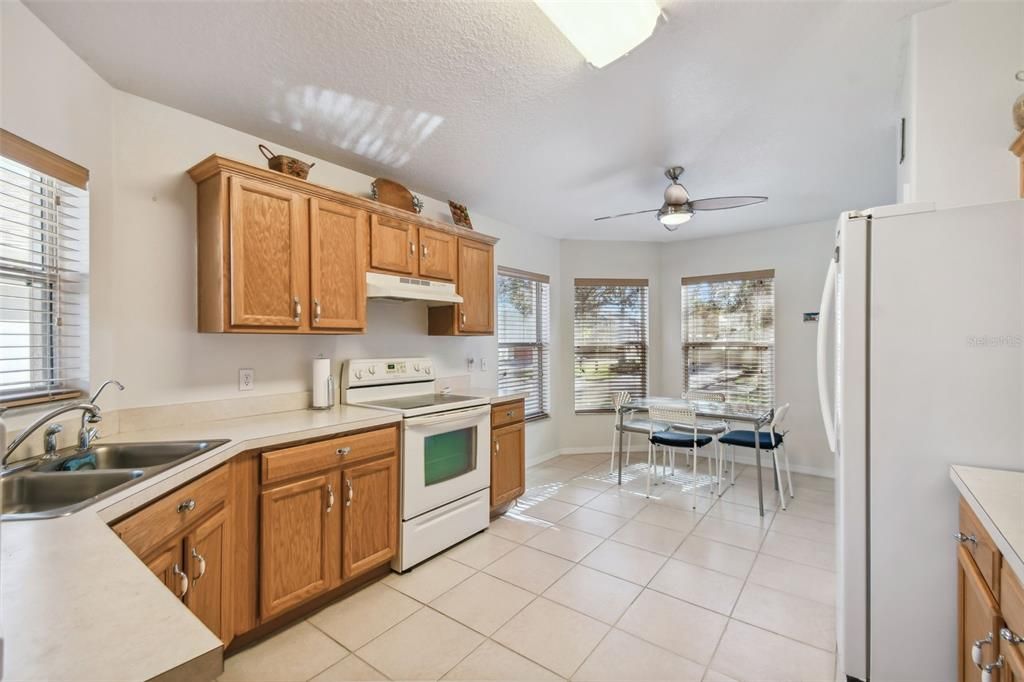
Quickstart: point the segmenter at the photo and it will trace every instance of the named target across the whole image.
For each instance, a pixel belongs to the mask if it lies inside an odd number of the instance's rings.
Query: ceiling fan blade
[[[644,210],[624,213],[594,218],[594,221],[597,221],[617,218],[634,215],[647,213],[656,212],[661,209],[657,208],[653,208],[655,209]]]
[[[693,200],[689,202],[692,209],[696,211],[719,210],[742,207],[757,204],[767,201],[767,197],[761,196],[731,196],[727,197],[717,197]]]

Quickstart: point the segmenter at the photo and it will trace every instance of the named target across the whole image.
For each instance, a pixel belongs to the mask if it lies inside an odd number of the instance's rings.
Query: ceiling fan
[[[594,218],[595,221],[604,220],[645,213],[657,212],[658,219],[668,231],[676,231],[679,226],[692,218],[695,211],[719,210],[735,208],[766,202],[768,197],[760,196],[730,196],[691,200],[686,188],[678,181],[684,170],[680,165],[666,169],[665,175],[671,182],[664,192],[664,204],[659,208],[624,213]]]

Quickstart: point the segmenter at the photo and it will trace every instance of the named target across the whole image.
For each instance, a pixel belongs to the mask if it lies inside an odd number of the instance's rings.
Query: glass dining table
[[[757,476],[758,499],[760,515],[764,517],[764,506],[762,486],[761,454],[759,433],[761,428],[769,424],[774,416],[774,408],[749,404],[705,401],[668,397],[649,396],[641,398],[632,398],[622,405],[616,416],[618,467],[618,485],[622,485],[623,459],[623,439],[624,433],[622,426],[626,412],[646,413],[652,405],[664,406],[669,408],[691,410],[700,418],[722,420],[750,425],[755,433],[755,457]]]

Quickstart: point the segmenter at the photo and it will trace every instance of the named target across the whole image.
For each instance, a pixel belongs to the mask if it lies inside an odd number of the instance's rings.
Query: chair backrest
[[[776,409],[770,425],[771,431],[778,431],[786,417],[790,408],[790,403],[786,403]]]
[[[655,405],[651,405],[648,410],[648,416],[651,434],[654,434],[656,424],[662,424],[666,429],[682,427],[687,428],[692,427],[695,434],[697,426],[697,418],[694,410],[672,407]]]
[[[616,413],[620,411],[622,405],[628,403],[631,397],[629,391],[618,391],[612,395],[613,408]]]
[[[713,402],[725,402],[725,394],[707,391],[694,390],[696,391],[687,391],[682,393],[681,397],[686,400],[704,401]]]

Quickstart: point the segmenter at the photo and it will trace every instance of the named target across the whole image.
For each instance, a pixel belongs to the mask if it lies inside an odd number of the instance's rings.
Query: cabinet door
[[[261,495],[260,598],[262,619],[268,619],[329,589],[333,584],[331,554],[339,551],[340,529],[332,522],[339,517],[338,472],[310,476],[288,484],[266,490]]]
[[[494,285],[493,262],[493,245],[459,238],[459,276],[458,291],[465,301],[457,306],[457,325],[460,333],[493,333]]]
[[[399,274],[413,275],[417,274],[417,234],[414,226],[399,220],[372,214],[370,224],[370,264],[371,268]]]
[[[525,491],[525,424],[519,423],[492,430],[491,476],[491,508],[502,505],[519,497]]]
[[[1003,666],[999,673],[1001,682],[1024,682],[1024,643],[1015,645],[1000,639],[1000,652],[1004,660]]]
[[[397,552],[398,503],[397,458],[390,457],[347,468],[343,472],[343,493],[344,500],[342,546],[342,558],[343,576],[346,580],[389,561]]]
[[[365,328],[366,296],[365,271],[369,220],[367,212],[344,205],[314,198],[310,200],[310,277],[312,312],[312,327],[318,329],[360,330]]]
[[[185,604],[203,623],[223,641],[230,639],[228,606],[230,590],[230,576],[229,563],[231,555],[228,508],[222,507],[219,511],[196,526],[185,538],[184,549],[190,584],[190,588],[185,597]]]
[[[166,541],[164,545],[154,550],[142,560],[146,565],[174,594],[180,598],[187,592],[188,586],[186,566],[182,559],[182,543],[180,537],[175,537]]]
[[[420,277],[451,281],[455,281],[457,273],[458,259],[457,236],[440,231],[421,227],[418,232],[420,253],[419,262],[419,273]]]
[[[297,328],[302,323],[301,302],[305,299],[306,235],[305,205],[298,194],[253,180],[232,176],[230,180],[229,232],[230,248],[230,293],[231,325],[243,326]]]
[[[964,546],[959,546],[957,551],[958,559],[958,635],[959,639],[958,654],[958,678],[960,682],[979,680],[982,674],[973,661],[972,652],[975,642],[984,642],[981,647],[981,658],[983,665],[996,661],[996,653],[999,647],[998,640],[1001,621],[997,604],[970,553]],[[993,682],[999,682],[998,673],[994,673]]]

